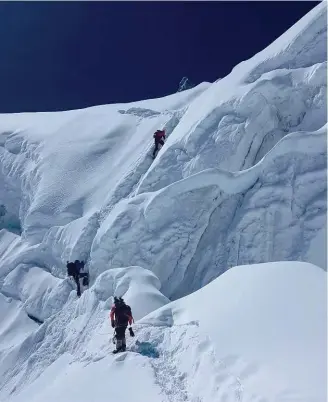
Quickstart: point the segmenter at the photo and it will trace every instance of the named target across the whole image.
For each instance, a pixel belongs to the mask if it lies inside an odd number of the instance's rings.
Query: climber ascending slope
[[[80,278],[84,279],[83,280],[83,286],[88,286],[89,282],[89,275],[87,272],[83,272],[85,264],[84,261],[75,260],[75,262],[68,262],[67,260],[67,266],[66,264],[67,270],[67,274],[68,276],[73,278],[77,286],[77,296],[80,297],[81,295],[81,291]]]
[[[124,301],[120,296],[120,298],[114,297],[114,304],[111,309],[110,314],[110,318],[112,327],[115,328],[115,336],[116,350],[112,351],[115,353],[126,350],[126,343],[125,332],[128,324],[131,326],[134,321],[133,318],[131,308]],[[130,336],[134,336],[133,330],[129,327]]]
[[[158,130],[154,133],[153,137],[155,141],[155,147],[153,153],[153,158],[155,158],[157,153],[159,149],[159,145],[163,146],[164,145],[164,141],[166,137],[165,136],[165,130]]]
[[[68,276],[73,278],[76,284],[77,288],[77,296],[79,297],[81,296],[81,292],[79,278],[79,267],[73,262],[69,262],[68,260],[66,265],[67,269],[67,274]]]

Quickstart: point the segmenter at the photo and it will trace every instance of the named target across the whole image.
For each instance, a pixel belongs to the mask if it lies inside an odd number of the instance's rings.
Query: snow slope
[[[110,349],[103,320],[104,310],[97,308],[89,315],[91,301],[86,294],[75,305],[72,318],[66,327],[62,322],[67,313],[63,311],[45,330],[44,339],[27,361],[20,361],[24,374],[19,381],[10,379],[5,388],[5,394],[14,386],[14,396],[7,400],[11,402],[72,401],[86,402],[90,400],[105,401],[128,400],[160,402],[173,401],[228,401],[258,402],[289,401],[325,402],[326,398],[326,346],[327,334],[324,319],[326,308],[326,271],[307,263],[285,262],[235,267],[195,293],[168,305],[147,316],[135,326],[136,338],[128,340],[128,345],[133,351],[114,356],[107,353]],[[34,364],[34,382],[24,387],[30,380],[26,366]],[[53,363],[47,366],[44,362],[46,353]],[[61,339],[61,351],[56,350],[58,335]],[[116,386],[126,382],[128,386]]]
[[[64,399],[66,390],[75,384],[73,400],[80,400],[77,395],[88,395],[86,378],[94,380],[100,392],[95,396],[99,401],[107,395],[99,383],[110,376],[117,384],[137,366],[136,380],[149,400],[176,401],[323,401],[323,364],[318,351],[324,356],[323,333],[323,288],[326,267],[327,99],[326,5],[324,1],[266,49],[238,66],[226,77],[164,98],[117,105],[107,105],[68,112],[0,115],[0,400]],[[139,353],[108,358],[109,344],[108,312],[113,294],[125,296],[138,320],[153,312],[139,327],[137,340],[132,345]],[[66,276],[66,260],[85,259],[91,276],[91,288],[77,301],[73,283]],[[183,318],[190,313],[191,323],[197,322],[214,294],[222,299],[215,307],[217,322],[208,317],[202,332],[196,324],[184,326]],[[168,139],[155,161],[151,159],[153,131],[166,127]],[[278,302],[280,295],[295,319],[291,327],[279,325],[278,318],[287,313]],[[243,364],[260,367],[253,380],[243,382]],[[276,339],[269,325],[260,333],[257,326],[269,319],[275,324],[279,333]],[[299,362],[302,355],[312,371],[306,382]],[[249,265],[275,261],[303,261],[317,264],[321,269],[299,262],[259,265]],[[260,307],[268,299],[268,319],[263,312],[249,307],[253,302]],[[313,319],[313,336],[304,329],[303,312],[307,320]],[[207,365],[216,367],[212,373],[202,375]],[[205,376],[211,383],[204,389],[201,383]],[[289,353],[285,366],[282,360],[286,349]],[[215,357],[212,347],[219,350],[221,358]],[[123,395],[131,399],[133,387]],[[168,301],[191,295],[168,305]],[[252,296],[241,286],[244,281]],[[206,337],[213,338],[209,349]],[[45,394],[38,394],[42,383]],[[276,351],[277,361],[269,352]],[[269,290],[270,279],[275,293]],[[253,346],[262,345],[258,353]],[[249,267],[228,269],[240,265]]]

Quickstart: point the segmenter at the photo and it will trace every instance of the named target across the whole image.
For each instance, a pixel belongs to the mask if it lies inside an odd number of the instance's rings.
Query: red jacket
[[[115,304],[114,304],[111,309],[110,314],[110,320],[116,322],[117,322],[117,318],[115,314],[116,308]],[[124,312],[124,316],[127,318],[129,325],[133,325],[132,324],[134,321],[132,314],[133,313],[129,314],[128,312]],[[130,310],[131,312],[131,309]]]
[[[165,130],[157,130],[154,135],[154,138],[157,140],[161,140],[163,137],[165,140]]]

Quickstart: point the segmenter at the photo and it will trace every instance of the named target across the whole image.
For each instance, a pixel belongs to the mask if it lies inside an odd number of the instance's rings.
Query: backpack
[[[68,262],[66,266],[67,266],[67,275],[70,276],[75,276],[76,272],[76,268],[74,263],[72,262]]]
[[[129,316],[132,316],[131,308],[123,302],[121,302],[116,304],[115,305],[115,319],[116,325],[121,325],[123,326],[128,324]]]
[[[153,138],[157,139],[161,139],[162,138],[164,134],[163,131],[159,130],[158,130],[154,133]]]

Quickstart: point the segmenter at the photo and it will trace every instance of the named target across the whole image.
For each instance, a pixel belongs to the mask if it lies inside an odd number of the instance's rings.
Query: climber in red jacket
[[[153,158],[155,158],[157,153],[159,149],[159,145],[163,146],[164,145],[164,141],[166,137],[165,132],[165,130],[158,130],[154,133],[153,137],[155,141],[155,147],[153,153]]]
[[[126,343],[125,332],[128,325],[130,325],[129,330],[131,336],[135,336],[131,327],[131,326],[134,321],[132,314],[131,307],[127,305],[121,297],[120,298],[114,297],[114,303],[111,309],[110,314],[110,318],[112,327],[115,328],[115,332],[116,348],[113,353],[117,353],[117,352],[126,350]]]

